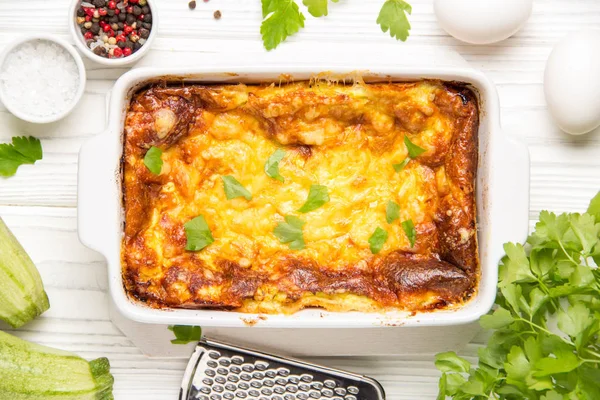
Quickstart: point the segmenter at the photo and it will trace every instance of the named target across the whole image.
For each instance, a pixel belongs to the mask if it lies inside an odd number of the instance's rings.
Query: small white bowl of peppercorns
[[[69,13],[71,20],[70,31],[78,48],[89,58],[94,61],[105,65],[120,66],[133,63],[142,58],[148,51],[157,33],[157,25],[156,0],[73,0]]]

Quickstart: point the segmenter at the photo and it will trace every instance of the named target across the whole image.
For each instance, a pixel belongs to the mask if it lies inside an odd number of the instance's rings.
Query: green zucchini
[[[101,358],[88,362],[82,358],[70,352],[55,349],[28,342],[4,332],[0,331],[0,399],[13,400],[114,400],[112,392],[114,379],[110,372],[110,365],[108,359]]]
[[[5,321],[14,328],[20,327],[46,311],[49,307],[49,301],[39,273],[31,259],[0,217],[0,320]]]

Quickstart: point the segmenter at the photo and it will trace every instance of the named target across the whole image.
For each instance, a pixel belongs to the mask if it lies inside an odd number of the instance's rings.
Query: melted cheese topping
[[[244,311],[291,312],[309,305],[335,310],[371,310],[386,306],[421,308],[439,303],[440,294],[426,289],[415,301],[401,300],[397,293],[390,298],[370,293],[378,290],[375,284],[357,294],[350,284],[332,290],[316,285],[316,290],[289,271],[289,260],[309,264],[327,275],[373,275],[387,254],[401,252],[429,259],[439,257],[436,222],[439,218],[440,198],[453,191],[452,177],[447,177],[444,160],[459,128],[456,113],[442,110],[434,101],[441,91],[447,95],[447,89],[437,81],[410,84],[362,85],[348,86],[300,83],[281,86],[232,86],[202,87],[182,92],[145,92],[129,110],[126,127],[127,142],[125,155],[126,233],[124,262],[134,276],[129,283],[138,296],[177,306],[188,303],[232,306]],[[186,252],[182,225],[198,215],[204,216],[216,241],[197,253]],[[295,215],[305,221],[303,232],[306,248],[293,251],[274,236],[273,231],[286,215]],[[326,185],[331,200],[316,210],[303,214],[296,211],[304,204],[312,184]],[[150,143],[163,149],[161,175],[152,177],[143,164],[143,156]],[[230,174],[252,193],[252,199],[237,198],[227,201],[221,177]],[[286,151],[278,169],[286,182],[280,182],[265,175],[265,163],[278,147]],[[404,136],[427,151],[397,173],[392,166],[408,157]],[[372,255],[368,240],[378,226],[390,234],[379,255]],[[390,200],[400,204],[400,219],[390,224],[386,223],[386,205]],[[412,248],[400,222],[411,219],[417,230],[417,244]],[[234,291],[227,279],[249,279],[257,283]],[[474,214],[471,226],[463,226],[458,238],[468,242],[474,235]],[[140,282],[151,283],[140,292]],[[460,100],[447,105],[460,108]],[[473,205],[472,193],[467,202]]]

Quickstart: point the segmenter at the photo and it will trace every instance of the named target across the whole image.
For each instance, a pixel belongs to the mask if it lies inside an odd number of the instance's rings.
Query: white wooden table
[[[103,130],[105,122],[105,95],[125,69],[111,69],[87,63],[89,79],[84,97],[78,109],[62,122],[41,126],[26,124],[16,119],[0,106],[0,141],[4,142],[16,135],[33,135],[42,139],[45,159],[34,166],[22,166],[14,178],[0,180],[0,213],[39,267],[52,303],[51,309],[42,317],[14,333],[28,340],[76,352],[87,358],[109,356],[116,381],[116,399],[175,399],[186,360],[149,360],[110,322],[108,311],[106,266],[103,257],[79,244],[76,229],[77,154],[82,142]],[[455,50],[474,66],[486,72],[497,85],[500,94],[503,129],[527,141],[531,154],[531,225],[541,210],[581,211],[600,187],[600,134],[596,132],[578,138],[561,133],[548,116],[543,96],[543,71],[546,59],[554,43],[569,32],[581,29],[600,29],[600,3],[596,0],[535,0],[533,15],[525,27],[516,36],[494,46],[472,46],[463,44],[446,35],[436,24],[430,0],[413,0],[411,45],[432,45]],[[200,0],[195,11],[188,11],[187,0],[158,0],[160,8],[160,33],[149,56],[142,63],[150,65],[161,60],[193,60],[198,63],[212,55],[260,52],[262,48],[259,36],[260,0]],[[324,41],[348,46],[352,44],[405,46],[382,33],[374,22],[382,0],[345,0],[331,8],[328,20],[308,18],[305,29],[290,40],[306,48],[306,57]],[[316,360],[323,363],[375,376],[383,383],[390,399],[434,399],[437,392],[437,374],[430,353],[417,356],[378,358],[341,358]],[[0,48],[18,35],[43,32],[56,34],[68,39],[66,12],[70,0],[0,0]],[[478,339],[463,351],[465,356],[475,356]],[[217,22],[212,15],[218,8],[224,17]]]

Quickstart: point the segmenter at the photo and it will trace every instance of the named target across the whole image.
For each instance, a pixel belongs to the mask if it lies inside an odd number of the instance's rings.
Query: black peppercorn
[[[118,43],[117,41],[117,46],[122,49],[126,47],[126,43],[123,41],[119,41]]]
[[[148,29],[142,28],[138,30],[140,37],[146,39],[149,37],[150,33],[150,31]]]
[[[119,22],[117,23],[118,27],[119,30],[123,30],[124,28],[124,24],[123,22]]]
[[[105,56],[107,52],[104,46],[98,46],[93,49],[93,53],[100,56]]]
[[[133,52],[137,52],[142,46],[143,45],[138,42],[135,42],[133,45]]]
[[[128,25],[132,25],[135,21],[136,23],[136,18],[135,16],[131,14],[127,14],[126,21]]]
[[[87,29],[83,26],[81,26],[81,30],[82,34],[86,35],[84,34],[89,30]]]
[[[140,16],[138,15],[142,14],[142,8],[136,5],[136,6],[133,7],[133,14],[136,16]]]
[[[143,21],[146,22],[152,22],[152,14],[146,14],[145,16],[144,14],[144,18]]]
[[[79,8],[77,11],[77,16],[80,17],[85,17],[86,14],[85,13],[83,10],[83,8]]]
[[[124,22],[126,21],[127,15],[128,14],[122,13],[121,12],[118,16],[119,21]]]
[[[105,7],[106,5],[106,0],[93,0],[92,4],[97,8]]]
[[[128,49],[133,49],[134,45],[134,43],[132,41],[128,40],[125,43],[125,47],[130,48]]]
[[[115,11],[111,9],[107,10],[107,14],[110,18],[111,17],[115,16]]]
[[[150,30],[152,28],[152,24],[150,23],[145,22],[143,23],[142,24],[143,28]]]
[[[113,16],[109,18],[108,17],[108,22],[109,24],[113,24],[119,22],[119,20],[117,16]]]
[[[144,6],[143,8],[142,6],[142,14],[149,14],[150,12],[150,8],[148,6]]]
[[[98,34],[100,32],[100,28],[99,23],[94,22],[91,27],[90,30],[93,32],[91,33]]]

